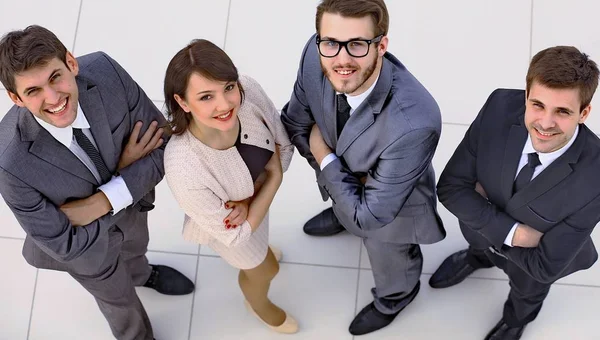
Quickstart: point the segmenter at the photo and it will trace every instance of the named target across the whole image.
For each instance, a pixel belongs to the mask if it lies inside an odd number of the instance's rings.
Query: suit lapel
[[[19,128],[21,132],[21,141],[32,142],[28,152],[47,162],[71,174],[96,185],[97,181],[92,174],[87,168],[70,150],[55,139],[50,133],[40,126],[28,110],[20,114],[19,123]]]
[[[585,136],[587,132],[584,127],[584,125],[580,125],[580,129],[577,137],[575,141],[568,150],[545,169],[537,176],[523,189],[518,192],[511,198],[506,207],[506,212],[519,208],[540,196],[557,185],[569,175],[573,172],[572,164],[577,162],[585,146]]]
[[[336,150],[336,155],[342,155],[357,138],[368,128],[375,122],[375,115],[380,113],[387,98],[391,90],[393,79],[393,72],[391,64],[387,59],[383,58],[379,77],[373,90],[363,102],[352,114],[344,127],[340,136]]]
[[[512,126],[509,132],[508,138],[504,152],[501,174],[501,192],[504,202],[508,202],[512,195],[513,185],[516,173],[526,139],[528,134],[523,121],[524,117],[523,115],[519,117],[520,124],[511,125]]]
[[[78,77],[77,82],[79,90],[79,102],[86,118],[89,123],[91,132],[98,148],[99,152],[107,167],[111,171],[116,170],[117,162],[115,155],[115,148],[105,109],[98,88],[94,85],[89,83],[84,79]]]

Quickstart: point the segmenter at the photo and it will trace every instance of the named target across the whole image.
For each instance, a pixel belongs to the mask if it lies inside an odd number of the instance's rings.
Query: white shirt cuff
[[[328,164],[337,159],[337,158],[336,154],[332,153],[330,153],[324,157],[320,165],[321,172],[324,169]]]
[[[505,239],[504,244],[508,246],[512,247],[512,240],[515,232],[519,224],[519,222],[518,222],[513,225],[513,226]]]
[[[130,192],[127,187],[125,182],[121,176],[113,176],[111,180],[106,184],[102,185],[97,189],[101,190],[105,194],[111,205],[113,210],[111,212],[113,215],[132,204],[133,200]]]

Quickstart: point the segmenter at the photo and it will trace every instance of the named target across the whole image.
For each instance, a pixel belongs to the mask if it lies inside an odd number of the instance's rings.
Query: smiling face
[[[8,95],[15,104],[21,107],[26,107],[33,115],[54,126],[61,128],[71,125],[75,119],[77,114],[78,100],[78,90],[75,77],[78,73],[78,64],[76,59],[67,51],[66,60],[67,65],[57,58],[53,58],[45,65],[32,68],[20,73],[15,76],[15,82],[17,93],[8,92]]]
[[[381,59],[387,48],[388,36],[384,36],[378,44],[372,43],[369,47],[369,51],[366,56],[359,58],[350,56],[345,48],[342,48],[337,56],[329,58],[320,56],[320,61],[322,70],[336,91],[354,96],[364,92],[376,81],[381,65]],[[356,39],[367,40],[375,38],[375,29],[373,21],[370,16],[366,16],[359,18],[352,18],[326,12],[322,16],[319,34],[322,40],[333,40],[342,42]]]
[[[587,118],[591,110],[591,105],[589,105],[580,112],[581,103],[578,88],[555,89],[544,86],[534,81],[527,95],[525,117],[525,124],[531,137],[533,146],[536,151],[542,153],[547,153],[555,151],[566,145],[573,136],[578,125],[584,122]]]
[[[201,128],[207,128],[225,132],[230,130],[237,126],[237,115],[241,102],[241,93],[238,85],[236,81],[223,82],[211,80],[197,73],[193,73],[190,77],[185,94],[185,99],[175,94],[175,99],[183,110],[187,113],[191,114],[193,118],[192,124],[196,125]]]

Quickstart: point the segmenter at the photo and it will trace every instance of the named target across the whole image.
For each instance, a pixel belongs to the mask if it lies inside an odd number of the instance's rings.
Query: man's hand
[[[229,201],[225,204],[225,208],[232,210],[228,216],[224,219],[225,229],[236,228],[243,223],[246,219],[248,215],[249,206],[251,201],[251,197],[241,201]]]
[[[140,120],[135,125],[128,142],[121,154],[117,169],[120,170],[130,165],[136,161],[144,157],[163,144],[163,139],[161,138],[163,134],[163,128],[157,128],[158,123],[155,121],[152,122],[147,130],[138,142],[139,133],[143,124]]]
[[[318,164],[321,165],[323,158],[332,152],[328,145],[326,144],[318,127],[315,123],[312,128],[309,140],[310,150]]]
[[[477,192],[483,197],[487,199],[488,199],[487,193],[485,191],[479,182],[476,182],[475,191]]]
[[[538,231],[527,225],[520,223],[515,231],[512,241],[512,247],[534,248],[538,246],[541,238],[544,234]]]
[[[86,198],[72,201],[60,206],[60,210],[66,215],[74,227],[83,226],[91,223],[97,219],[107,214],[113,208],[105,194],[101,190],[95,194]]]

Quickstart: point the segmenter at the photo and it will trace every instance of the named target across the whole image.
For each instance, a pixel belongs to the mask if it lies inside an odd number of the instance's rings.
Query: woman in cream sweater
[[[282,174],[291,162],[293,147],[280,120],[278,112],[258,83],[250,77],[238,76],[237,70],[228,56],[217,46],[206,40],[195,40],[175,55],[167,68],[164,87],[165,99],[173,134],[165,150],[165,167],[167,182],[177,201],[186,214],[182,233],[186,240],[208,245],[231,265],[239,269],[239,285],[246,299],[246,306],[262,321],[277,332],[295,333],[298,327],[296,321],[268,299],[267,295],[271,281],[280,269],[275,255],[268,243],[268,209],[282,181]]]

